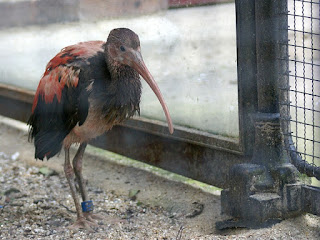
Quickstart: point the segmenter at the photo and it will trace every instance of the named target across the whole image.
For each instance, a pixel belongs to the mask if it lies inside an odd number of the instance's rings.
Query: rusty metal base
[[[320,200],[320,188],[301,184],[301,183],[275,182],[272,188],[265,184],[269,182],[268,175],[273,175],[276,173],[266,171],[266,168],[260,165],[252,164],[237,164],[231,170],[230,176],[232,182],[231,187],[222,191],[221,197],[222,215],[231,216],[230,219],[216,223],[216,228],[220,230],[231,228],[258,228],[267,227],[287,218],[292,217],[308,212],[316,215],[320,215],[320,205],[318,204]],[[276,172],[284,173],[282,179],[285,180],[286,176],[290,176],[296,172],[295,168],[291,164],[286,164],[275,169]],[[292,180],[290,177],[286,180]],[[265,187],[263,190],[261,186]]]

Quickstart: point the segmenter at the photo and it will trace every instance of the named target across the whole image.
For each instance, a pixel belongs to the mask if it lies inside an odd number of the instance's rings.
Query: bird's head
[[[148,84],[156,95],[161,104],[165,114],[168,124],[169,130],[172,135],[173,131],[173,126],[169,111],[157,84],[147,68],[144,62],[141,54],[140,45],[140,41],[138,35],[131,30],[126,28],[118,28],[111,31],[107,39],[105,53],[106,51],[107,56],[114,64],[119,65],[125,65],[130,67],[137,71]]]

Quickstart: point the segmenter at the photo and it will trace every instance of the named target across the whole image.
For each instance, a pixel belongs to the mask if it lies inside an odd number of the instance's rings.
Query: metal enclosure
[[[293,25],[288,27],[289,41],[287,44],[290,54],[286,56],[282,56],[282,63],[285,67],[285,72],[287,76],[286,82],[281,87],[282,98],[280,103],[284,137],[285,143],[285,147],[293,162],[300,172],[304,173],[310,177],[314,177],[320,180],[320,109],[319,105],[320,99],[320,63],[319,59],[320,55],[320,20],[319,16],[320,6],[320,1],[291,1],[290,10],[287,17],[290,18]]]
[[[299,183],[298,173],[296,167],[303,173],[317,177],[319,173],[319,167],[315,165],[316,153],[316,132],[319,125],[314,118],[318,111],[315,106],[315,101],[319,97],[315,88],[318,81],[316,69],[319,65],[314,58],[319,50],[315,42],[319,32],[319,27],[312,27],[319,24],[319,1],[261,0],[259,1],[249,1],[248,6],[254,7],[254,13],[256,50],[258,103],[257,113],[253,114],[252,118],[255,123],[255,141],[252,159],[250,163],[239,164],[232,167],[229,176],[230,180],[228,189],[223,190],[221,201],[223,213],[231,215],[232,219],[218,223],[217,228],[222,229],[232,227],[257,227],[276,222],[284,218],[307,212],[320,215],[320,209],[318,204],[320,197],[320,188]],[[304,19],[310,19],[311,27],[310,31],[306,32]],[[302,45],[297,44],[296,32],[302,33]],[[304,151],[298,150],[298,139],[303,139]],[[299,156],[312,156],[312,163],[309,164]],[[294,26],[288,26],[288,19],[290,15],[294,16]],[[302,31],[296,25],[296,18],[302,18]],[[294,42],[289,42],[289,32],[294,31]],[[307,153],[307,142],[312,143],[311,155]],[[296,5],[299,1],[301,5],[302,14],[297,13]],[[297,59],[297,49],[302,49],[302,59]],[[307,138],[307,126],[311,127],[312,136]],[[307,120],[306,111],[311,111],[312,121]],[[305,59],[307,49],[311,52],[310,60]],[[302,110],[302,120],[298,119],[298,113],[297,108]],[[307,4],[311,10],[311,15],[304,12]],[[294,47],[294,55],[289,56],[289,47]],[[306,45],[306,35],[310,35],[310,46]],[[288,5],[295,4],[292,12],[288,10]],[[306,69],[310,64],[311,74],[307,74]],[[297,129],[298,123],[303,130],[302,134]],[[295,133],[290,130],[295,123]],[[294,112],[296,116],[290,116],[290,112]],[[299,78],[301,86],[296,85]],[[296,96],[301,93],[299,101]],[[237,3],[242,6],[243,0]],[[310,96],[308,104],[306,96]],[[314,6],[317,10],[313,12]],[[294,63],[290,67],[290,62]],[[293,72],[289,71],[293,68]]]

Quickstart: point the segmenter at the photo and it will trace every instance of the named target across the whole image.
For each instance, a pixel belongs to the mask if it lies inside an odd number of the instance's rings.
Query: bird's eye
[[[120,50],[123,52],[126,51],[125,47],[124,46],[120,46]]]

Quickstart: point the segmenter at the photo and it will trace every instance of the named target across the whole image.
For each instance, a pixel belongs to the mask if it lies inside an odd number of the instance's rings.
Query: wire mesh
[[[305,173],[308,176],[315,177],[320,181],[320,17],[320,1],[310,0],[288,0],[288,41],[287,46],[289,55],[286,57],[288,70],[286,73],[288,78],[287,84],[281,87],[283,93],[283,97],[281,101],[281,110],[282,126],[284,137],[285,147],[289,154],[293,163],[301,173]]]

